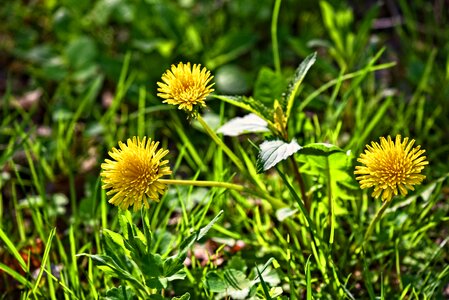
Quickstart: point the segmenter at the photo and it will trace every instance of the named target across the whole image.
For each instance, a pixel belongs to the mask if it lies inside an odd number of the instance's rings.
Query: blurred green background
[[[264,88],[271,85],[263,80],[274,71],[272,24],[274,0],[225,0],[205,1],[183,0],[71,0],[59,1],[53,0],[5,1],[0,6],[0,184],[2,198],[0,212],[2,228],[21,247],[38,235],[43,241],[56,223],[60,232],[72,225],[86,235],[77,240],[78,246],[91,250],[100,222],[107,223],[99,212],[102,202],[98,176],[101,162],[111,147],[133,135],[149,135],[170,150],[170,158],[176,166],[178,175],[191,178],[200,170],[200,179],[223,176],[214,164],[215,148],[207,137],[179,111],[162,103],[157,96],[157,83],[169,65],[183,62],[200,63],[213,72],[216,94],[259,96],[264,101]],[[375,64],[394,62],[392,67],[339,83],[339,89],[325,89],[301,110],[297,107],[290,125],[300,143],[324,142],[328,141],[354,153],[361,152],[365,144],[382,136],[401,134],[415,139],[426,151],[431,166],[425,170],[429,181],[444,177],[449,171],[449,0],[346,1],[282,0],[277,23],[277,38],[282,74],[287,79],[308,54],[317,51],[317,61],[306,76],[297,104],[331,81],[364,68],[377,58]],[[436,221],[421,250],[418,264],[425,267],[427,256],[435,246],[433,238],[447,237],[447,224],[435,214]],[[240,110],[212,98],[208,103],[209,118],[216,123],[243,114]],[[43,196],[32,213],[24,212],[33,204],[16,202],[31,195]],[[435,265],[439,271],[447,264],[447,253]],[[439,200],[448,201],[449,190],[443,187]],[[444,215],[449,209],[445,203],[439,212]],[[0,251],[0,255],[7,261],[7,251]],[[367,294],[354,284],[362,297]],[[244,138],[226,141],[236,144]],[[222,198],[216,207],[227,204]],[[418,281],[412,273],[409,282]],[[35,216],[42,212],[44,221]],[[70,278],[76,282],[78,273]],[[418,221],[427,224],[425,217]],[[407,256],[414,252],[407,248]],[[373,266],[380,264],[374,259]]]
[[[132,79],[126,95],[126,104],[131,112],[136,110],[139,87],[145,87],[149,100],[146,105],[160,105],[160,100],[156,98],[156,82],[169,66],[180,61],[200,63],[210,69],[215,76],[217,94],[251,94],[259,70],[264,66],[273,67],[271,32],[270,26],[274,2],[266,0],[256,1],[150,1],[127,1],[115,0],[93,1],[50,1],[5,1],[0,8],[1,23],[0,28],[0,89],[4,109],[10,97],[20,97],[30,91],[40,91],[40,117],[44,123],[76,109],[80,100],[89,88],[93,80],[100,80],[99,88],[90,104],[88,115],[102,115],[108,104],[108,96],[114,95],[126,53],[131,57],[129,68]],[[448,112],[446,102],[449,98],[448,17],[447,1],[440,0],[432,1],[331,1],[325,5],[317,1],[299,1],[283,0],[278,21],[278,39],[281,62],[285,74],[289,74],[307,54],[318,50],[318,62],[306,84],[313,89],[334,78],[342,71],[348,73],[365,64],[371,56],[384,46],[387,50],[381,57],[380,62],[397,62],[395,67],[377,74],[380,85],[376,87],[395,94],[396,112],[416,125],[409,128],[416,135],[425,135],[429,142],[436,143],[447,137],[446,124]],[[422,116],[404,115],[407,103],[415,101],[426,110]],[[318,102],[314,102],[314,109],[323,109]],[[427,124],[429,118],[437,124]],[[446,132],[440,137],[436,131]],[[387,128],[378,131],[383,135]]]

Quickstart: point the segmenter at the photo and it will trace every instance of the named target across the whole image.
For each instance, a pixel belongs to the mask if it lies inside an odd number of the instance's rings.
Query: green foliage
[[[438,1],[391,1],[372,5],[358,1],[246,1],[140,0],[50,1],[7,1],[0,6],[0,66],[0,299],[299,299],[446,299],[449,279],[447,226],[448,218],[448,171],[449,61],[449,16]],[[110,205],[98,173],[111,147],[133,135],[152,137],[167,149],[174,179],[217,182],[241,187],[240,191],[225,188],[171,186],[162,199],[143,214],[122,213]],[[353,174],[357,156],[370,141],[396,133],[413,138],[425,149],[430,165],[425,171],[426,181],[407,196],[395,196],[365,242],[363,236],[382,204],[358,187]],[[167,68],[178,61],[200,63],[213,73],[215,93],[209,97],[203,119],[210,130],[205,130],[198,120],[187,120],[183,113],[160,102],[156,83]]]
[[[131,215],[128,211],[121,211],[119,215],[119,220],[123,234],[116,233],[107,229],[103,230],[102,240],[105,254],[79,254],[87,256],[92,259],[95,265],[105,272],[117,278],[126,283],[126,287],[132,289],[118,288],[112,288],[106,292],[106,297],[113,299],[123,299],[127,297],[137,295],[144,298],[148,297],[158,299],[155,295],[160,295],[162,290],[167,289],[169,283],[175,280],[181,280],[185,279],[186,275],[184,271],[184,262],[187,256],[187,252],[193,245],[196,242],[205,236],[222,214],[221,212],[208,224],[200,230],[184,237],[181,236],[182,242],[177,248],[177,254],[168,257],[164,257],[160,254],[154,251],[154,240],[147,217],[142,219],[143,228],[143,232],[134,224]],[[181,299],[189,299],[186,293]],[[150,292],[156,289],[156,293]]]
[[[257,115],[266,120],[270,120],[273,113],[271,109],[255,99],[251,97],[233,96],[215,95],[216,98],[236,106],[246,110]]]
[[[285,97],[285,100],[281,102],[281,106],[284,112],[287,122],[289,117],[300,86],[304,78],[308,71],[315,62],[316,58],[316,53],[313,53],[305,58],[303,62],[299,65],[295,72],[295,73],[288,86],[288,90],[284,93]]]
[[[231,259],[227,268],[222,271],[212,271],[206,274],[206,283],[210,291],[217,294],[215,298],[220,299],[227,297],[231,297],[235,299],[245,299],[249,297],[255,299],[270,299],[270,293],[268,290],[268,284],[272,286],[271,291],[276,292],[283,289],[279,287],[275,287],[280,283],[279,277],[275,270],[269,266],[273,259],[269,259],[263,266],[256,266],[252,271],[248,278],[245,274],[247,267],[242,259],[236,258]],[[256,295],[257,293],[258,283],[260,283],[265,297],[262,298]]]
[[[342,149],[334,145],[323,143],[312,143],[301,148],[298,152],[298,161],[302,163],[301,171],[309,175],[314,176],[321,182],[332,185],[325,188],[331,190],[334,197],[347,200],[352,198],[350,193],[348,193],[348,189],[356,190],[357,188],[353,177],[351,173],[353,156],[352,153],[343,151]]]
[[[254,90],[254,98],[259,101],[263,103],[267,106],[272,106],[275,99],[279,100],[283,98],[283,93],[287,84],[284,77],[267,67],[262,67],[259,72],[255,83]]]

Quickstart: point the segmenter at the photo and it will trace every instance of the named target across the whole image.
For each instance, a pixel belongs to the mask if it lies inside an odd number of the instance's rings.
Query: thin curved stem
[[[208,125],[201,116],[201,115],[197,114],[197,119],[199,122],[209,135],[219,147],[221,147],[226,154],[234,163],[238,168],[242,172],[246,173],[246,170],[243,163],[223,142],[217,135]]]
[[[189,185],[205,187],[220,187],[224,188],[231,189],[241,192],[245,190],[245,187],[241,185],[224,182],[212,181],[205,181],[189,180],[167,179],[159,179],[158,181],[161,183],[169,185]]]
[[[269,195],[266,191],[262,190],[258,187],[254,189],[251,189],[238,185],[223,182],[209,181],[190,181],[186,180],[185,183],[172,183],[175,184],[180,184],[202,186],[211,186],[228,188],[236,190],[241,192],[245,192],[259,197],[270,201],[271,205],[275,208],[278,209],[286,206],[282,201]],[[243,163],[231,150],[217,135],[208,125],[201,116],[199,113],[196,117],[199,122],[209,135],[214,141],[226,154],[234,163],[241,172],[248,175],[248,171],[245,167]],[[242,188],[237,188],[239,186]]]
[[[189,180],[167,179],[159,179],[158,182],[169,185],[188,185],[206,187],[216,187],[230,189],[240,192],[251,194],[267,200],[277,209],[287,206],[283,202],[278,199],[271,196],[265,193],[263,193],[255,189],[251,189],[238,184],[229,183],[225,182],[211,181]]]
[[[306,210],[310,213],[311,203],[309,198],[307,195],[305,183],[299,170],[299,167],[296,160],[295,160],[293,156],[289,156],[293,166],[293,171],[295,178],[299,185],[300,189],[301,196],[305,206]]]
[[[388,200],[384,202],[381,208],[377,212],[375,216],[369,225],[364,237],[363,243],[367,242],[369,239],[376,223],[380,220],[383,214],[388,207],[391,202],[391,200]]]

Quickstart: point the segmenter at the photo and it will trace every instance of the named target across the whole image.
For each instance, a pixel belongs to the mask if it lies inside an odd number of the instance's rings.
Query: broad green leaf
[[[35,73],[37,76],[42,77],[48,80],[61,81],[62,81],[66,78],[69,73],[67,70],[67,67],[63,62],[62,58],[58,57],[54,59],[44,62],[42,65]]]
[[[339,183],[348,182],[348,183],[352,181],[352,176],[348,169],[351,167],[351,151],[346,152],[337,146],[325,143],[313,143],[315,144],[310,144],[303,147],[298,152],[298,160],[302,161],[305,164],[303,168],[305,172],[314,175],[326,175],[329,171]]]
[[[231,297],[231,299],[246,299],[249,292],[250,287],[252,286],[252,282],[247,278],[243,272],[233,269],[227,269],[222,272],[209,272],[206,276],[206,284],[208,288],[211,292],[218,293],[216,298],[220,299],[226,296]]]
[[[172,300],[189,300],[190,298],[190,293],[186,292],[188,293],[186,293],[183,295],[179,297],[173,297]]]
[[[220,293],[226,291],[227,285],[224,279],[221,277],[215,272],[210,272],[206,274],[206,284],[210,292]]]
[[[226,282],[227,287],[226,291],[221,294],[228,295],[233,299],[246,299],[247,296],[252,285],[252,283],[246,276],[243,272],[236,270],[232,269],[224,270],[224,278]]]
[[[327,143],[313,143],[305,146],[299,151],[300,154],[307,155],[328,156],[334,153],[341,152],[343,152],[343,150],[337,146]]]
[[[106,229],[104,229],[102,233],[103,233],[102,240],[104,249],[104,253],[112,258],[116,263],[129,271],[129,266],[128,262],[129,260],[130,250],[126,248],[124,238],[119,234]]]
[[[142,233],[141,232],[134,224],[128,224],[128,237],[124,242],[125,246],[130,252],[131,257],[136,261],[140,260],[140,259],[145,257],[147,253],[146,250],[147,250],[146,241],[144,237],[139,239],[138,235],[134,235],[138,232]],[[138,231],[135,230],[137,229]]]
[[[254,281],[253,279],[253,284],[264,281],[265,283],[271,285],[269,286],[274,286],[279,285],[281,281],[280,280],[279,276],[275,269],[274,269],[270,266],[266,266],[260,265],[255,268],[258,272],[257,271],[258,275],[257,277]]]
[[[110,269],[110,272],[120,279],[128,281],[131,284],[141,289],[143,288],[141,281],[137,279],[130,273],[126,270],[120,266],[109,256],[105,255],[100,255],[86,254],[79,254],[76,256],[87,256],[92,259],[95,265],[99,267],[106,267]]]
[[[351,153],[345,151],[334,145],[323,143],[317,143],[304,146],[298,153],[298,160],[303,163],[301,171],[306,174],[317,176],[324,186],[325,186],[328,204],[329,216],[328,224],[330,227],[329,243],[333,243],[335,222],[335,214],[340,214],[344,213],[343,207],[339,206],[336,199],[351,199],[351,195],[347,192],[346,188],[351,188],[353,181],[351,167]]]
[[[174,276],[179,272],[183,270],[184,266],[184,262],[185,258],[183,257],[176,256],[172,256],[167,258],[164,262],[163,268],[163,272],[164,276],[169,277]],[[182,274],[183,277],[186,274]]]
[[[275,99],[280,100],[284,91],[286,86],[286,82],[284,78],[279,74],[267,67],[262,67],[259,72],[256,81],[254,89],[254,98],[262,102],[271,108]]]
[[[302,148],[294,139],[289,143],[285,142],[281,140],[275,140],[273,141],[267,141],[263,142],[260,146],[260,150],[258,160],[258,172],[260,173],[269,169],[273,167],[281,161],[287,158],[298,151]]]
[[[332,194],[338,198],[345,199],[350,199],[351,196],[344,190],[341,188],[352,189],[356,188],[352,174],[352,162],[351,164],[352,155],[350,151],[346,152],[337,146],[323,143],[305,145],[298,153],[298,160],[303,163],[302,171],[307,174],[320,177],[327,182],[331,184]]]
[[[111,250],[117,249],[118,251],[116,252],[120,252],[125,251],[128,255],[130,251],[126,249],[122,235],[105,228],[102,232],[103,233],[103,237],[106,243],[111,247],[112,247]]]
[[[168,285],[168,280],[164,277],[151,277],[146,279],[145,284],[148,287],[159,290],[166,289]]]
[[[315,63],[316,59],[316,52],[306,57],[296,70],[292,80],[291,81],[288,88],[286,98],[285,98],[287,102],[285,112],[286,118],[288,121],[297,93],[298,89],[311,66]]]
[[[133,224],[132,216],[130,211],[128,210],[123,210],[119,209],[118,214],[118,218],[121,230],[122,230],[124,238],[126,239],[128,236],[128,224]]]
[[[219,128],[216,133],[221,133],[227,136],[236,136],[247,133],[261,132],[265,132],[269,131],[268,126],[267,128],[268,123],[266,121],[255,114],[249,114],[242,117],[237,117],[230,120]]]
[[[153,235],[151,231],[149,222],[149,218],[142,218],[143,231],[144,231],[145,238],[145,242],[147,247],[146,252],[149,253],[151,252],[151,247],[153,239]]]
[[[242,257],[235,255],[231,257],[227,264],[227,267],[242,271],[242,272],[246,272],[247,269],[246,262]]]
[[[154,253],[149,253],[141,260],[142,266],[141,264],[142,272],[143,272],[145,276],[152,277],[158,277],[163,275],[163,269],[164,261],[161,256],[160,254]]]
[[[257,114],[257,112],[243,99],[246,99],[242,96],[222,95],[213,95],[213,97],[214,97],[225,102],[229,103],[233,105],[244,109],[250,112]]]
[[[110,256],[98,254],[92,254],[80,253],[82,254],[77,254],[77,256],[88,256],[93,261],[95,265],[100,266],[105,266],[109,267],[113,271],[121,269]],[[126,273],[126,270],[125,272],[122,273]]]
[[[241,108],[249,112],[257,115],[268,122],[270,122],[272,118],[273,113],[272,109],[269,108],[262,103],[250,97],[239,96],[221,95],[214,95],[212,96],[220,100]]]
[[[137,298],[133,290],[129,287],[120,286],[116,288],[116,287],[109,289],[106,293],[105,297],[101,299],[108,300],[136,300]]]

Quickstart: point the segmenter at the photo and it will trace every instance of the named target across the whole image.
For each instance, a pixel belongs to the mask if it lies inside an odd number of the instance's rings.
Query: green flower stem
[[[301,196],[305,206],[306,210],[310,213],[311,205],[310,198],[307,196],[305,183],[299,170],[299,167],[297,162],[293,156],[290,156],[289,160],[290,159],[292,163],[293,167],[293,171],[296,179],[299,185],[300,189]]]
[[[167,179],[159,179],[158,181],[161,183],[170,185],[189,185],[205,187],[219,187],[236,190],[236,191],[243,192],[245,189],[245,187],[241,185],[224,182],[212,181],[205,181],[189,180]]]
[[[220,146],[227,155],[234,163],[238,168],[238,169],[246,174],[246,170],[242,161],[230,150],[216,134],[207,124],[202,117],[198,114],[197,119],[202,126],[218,146]]]
[[[249,189],[245,187],[238,185],[227,183],[222,182],[206,181],[190,181],[190,183],[184,183],[185,185],[208,186],[221,187],[233,189],[237,191],[244,192],[255,195],[259,197],[270,201],[271,205],[276,209],[278,209],[286,206],[283,202],[278,199],[271,196],[265,191],[261,191],[259,187],[255,189]],[[214,141],[227,155],[234,163],[241,172],[247,174],[248,172],[243,163],[223,142],[217,135],[209,126],[199,114],[196,117],[199,122],[209,135]],[[187,180],[182,182],[188,182]],[[184,184],[182,183],[176,183],[179,184]],[[211,183],[212,185],[207,184]],[[199,183],[201,182],[205,184]]]
[[[390,200],[388,200],[384,202],[382,206],[376,214],[375,216],[369,225],[364,237],[363,243],[367,242],[370,237],[375,225],[380,219],[387,208],[392,201]]]
[[[277,74],[281,74],[280,58],[278,46],[277,30],[277,26],[279,13],[281,2],[281,0],[275,0],[275,5],[273,11],[271,26],[271,34],[272,42],[273,58],[274,62],[275,70]]]
[[[225,182],[211,181],[184,180],[173,179],[159,179],[158,182],[169,185],[188,185],[204,187],[216,187],[230,189],[240,192],[242,192],[254,195],[267,200],[277,209],[287,206],[283,202],[278,199],[264,193],[262,193],[257,190],[248,188],[238,184],[229,183]]]

